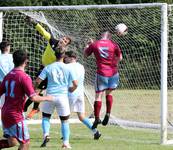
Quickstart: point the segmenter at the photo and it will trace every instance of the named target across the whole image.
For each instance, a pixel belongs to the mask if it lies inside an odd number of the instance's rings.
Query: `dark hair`
[[[57,59],[58,60],[64,57],[65,55],[65,49],[63,49],[57,48],[55,51],[55,55]]]
[[[65,55],[68,57],[72,57],[76,59],[77,57],[77,56],[76,52],[72,51],[69,51],[65,52]]]
[[[28,55],[26,51],[22,50],[18,50],[14,52],[13,55],[13,60],[15,67],[17,67],[21,65],[28,59]]]
[[[6,52],[5,51],[5,48],[10,45],[12,44],[8,41],[2,41],[0,44],[0,48],[2,53]]]

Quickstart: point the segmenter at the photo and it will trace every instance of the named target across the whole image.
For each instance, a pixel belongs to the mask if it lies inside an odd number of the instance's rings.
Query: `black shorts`
[[[43,90],[47,88],[47,81],[48,83],[47,79],[47,78],[41,82],[38,86],[37,88]],[[41,67],[38,72],[36,76],[38,77],[40,74],[43,68],[44,67]]]
[[[47,78],[41,82],[38,86],[37,88],[43,90],[47,88]]]

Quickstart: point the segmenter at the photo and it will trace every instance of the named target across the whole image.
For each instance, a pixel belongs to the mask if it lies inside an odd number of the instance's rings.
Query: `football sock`
[[[94,113],[95,119],[99,119],[100,112],[102,104],[102,101],[95,101],[94,104]]]
[[[24,112],[26,112],[28,108],[33,101],[32,101],[29,99],[27,99],[27,100],[24,107]]]
[[[69,123],[67,122],[62,121],[61,128],[62,135],[63,139],[63,143],[65,144],[69,144],[70,130]]]
[[[98,131],[96,129],[92,129],[92,125],[93,125],[91,121],[87,118],[87,117],[83,119],[82,122],[84,124],[90,129],[94,132],[92,133],[96,133]]]
[[[38,102],[34,102],[34,104],[33,109],[37,110],[39,105],[39,103]]]
[[[112,95],[107,95],[106,98],[106,113],[110,114],[113,102],[113,98]]]
[[[50,127],[50,118],[46,117],[43,117],[42,120],[42,125],[43,133],[44,137],[48,135],[49,135]]]
[[[7,139],[1,139],[0,142],[0,148],[9,148],[10,147]]]

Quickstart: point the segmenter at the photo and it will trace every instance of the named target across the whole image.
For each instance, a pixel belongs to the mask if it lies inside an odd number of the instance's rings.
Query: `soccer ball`
[[[115,31],[118,36],[125,36],[128,32],[128,28],[124,23],[120,23],[115,27]]]

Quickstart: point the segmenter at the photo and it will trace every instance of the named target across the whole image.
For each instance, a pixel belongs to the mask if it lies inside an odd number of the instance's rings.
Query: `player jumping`
[[[100,40],[97,40],[88,45],[87,46],[84,52],[84,56],[87,57],[91,55],[93,53],[96,59],[97,71],[96,73],[95,88],[96,93],[94,105],[94,112],[95,120],[93,124],[92,129],[97,128],[97,125],[101,123],[100,116],[100,112],[102,105],[102,99],[104,91],[106,92],[106,113],[104,118],[102,122],[102,125],[106,126],[109,120],[110,115],[113,102],[113,100],[112,91],[116,89],[119,83],[119,79],[118,66],[119,61],[122,60],[122,54],[120,49],[117,43],[112,41],[111,38],[111,33],[109,32],[104,32]]]

